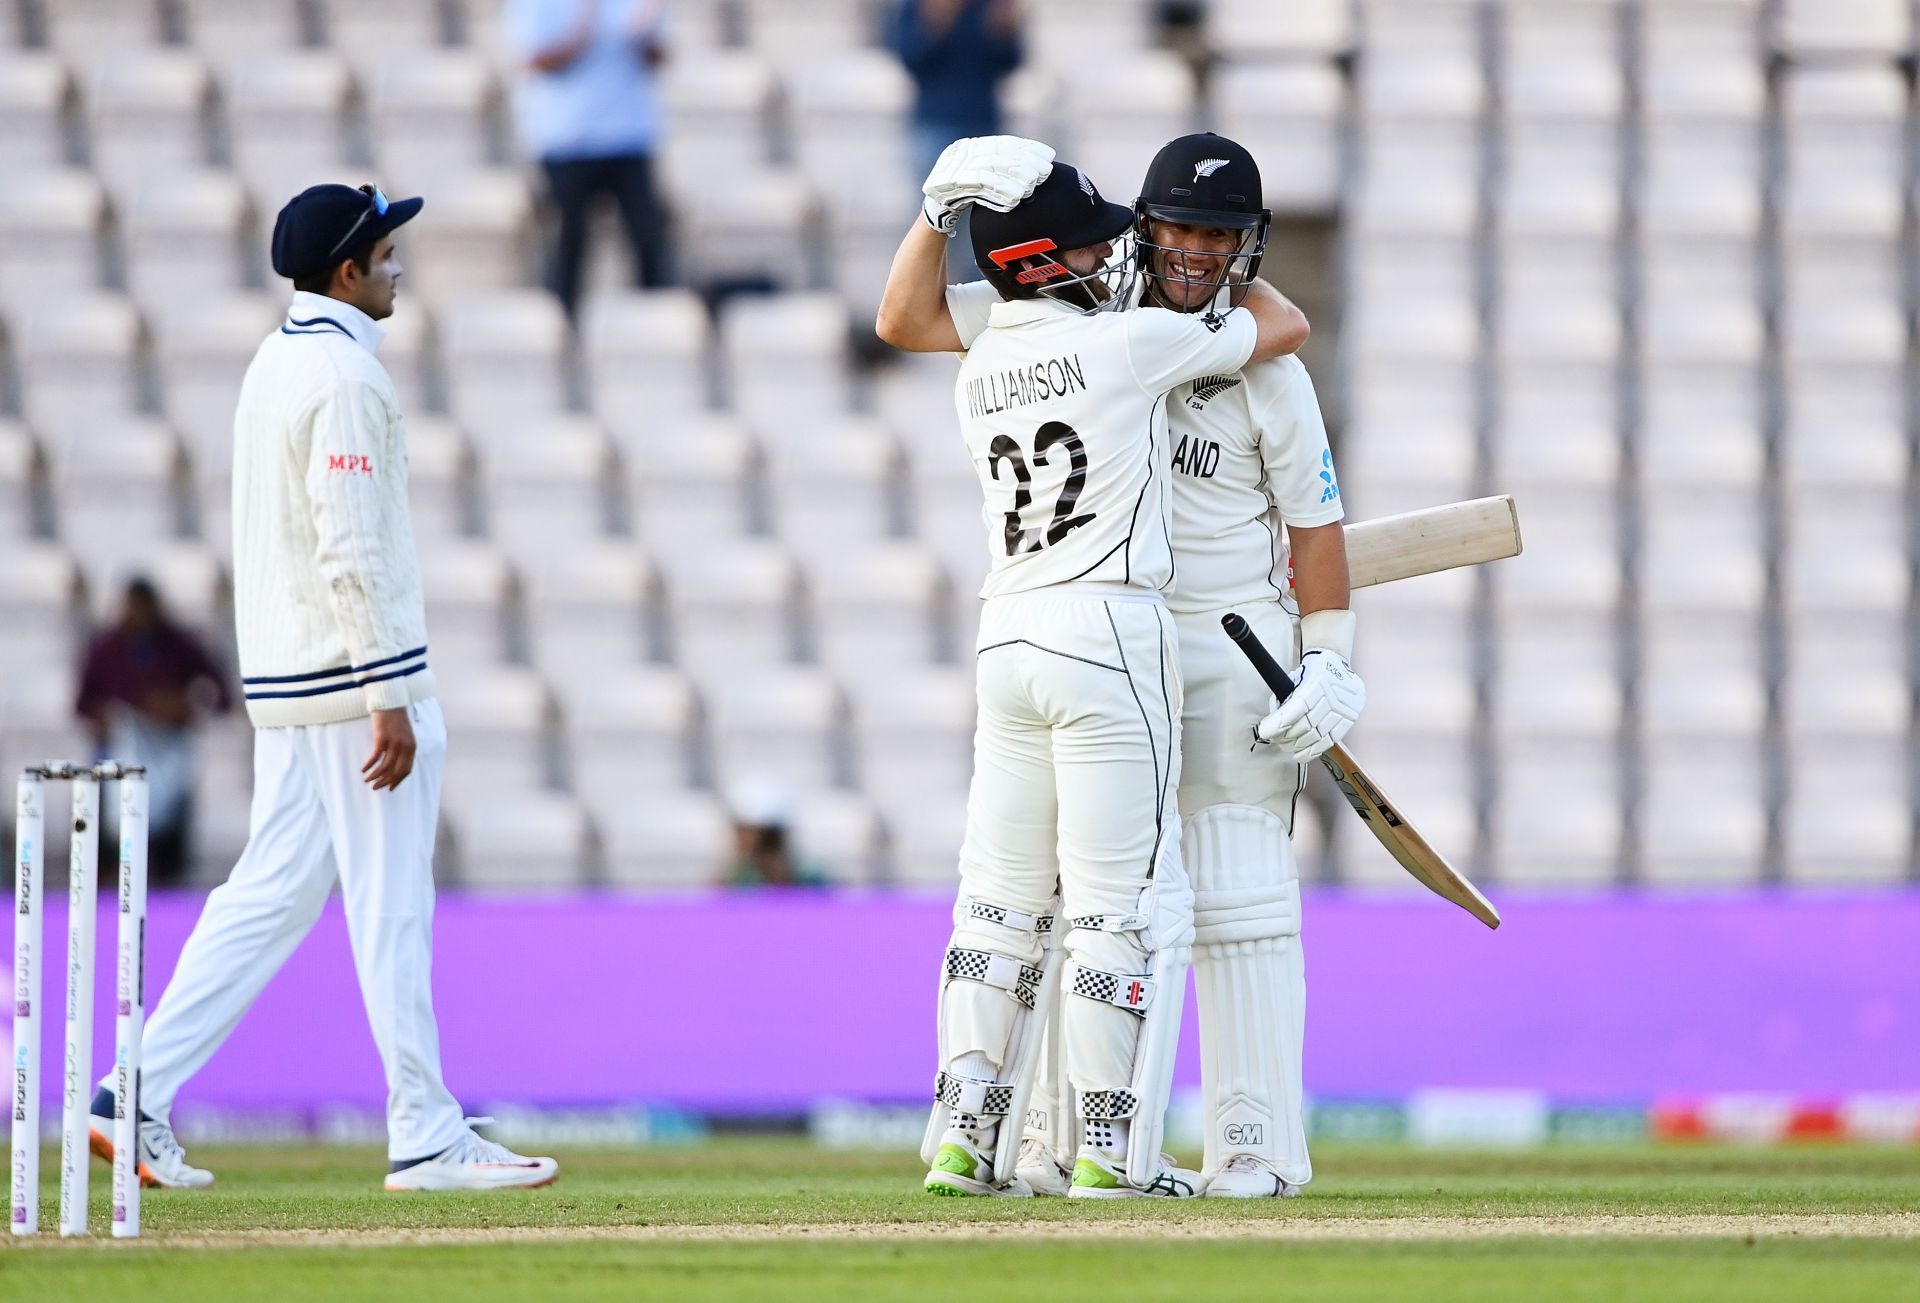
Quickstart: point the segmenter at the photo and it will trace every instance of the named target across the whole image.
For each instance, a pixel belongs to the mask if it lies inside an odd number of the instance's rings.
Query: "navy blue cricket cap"
[[[357,188],[341,184],[323,184],[310,187],[289,201],[277,215],[271,242],[271,261],[276,274],[295,281],[325,272],[366,242],[385,236],[417,215],[425,203],[421,197],[390,200],[374,185]]]

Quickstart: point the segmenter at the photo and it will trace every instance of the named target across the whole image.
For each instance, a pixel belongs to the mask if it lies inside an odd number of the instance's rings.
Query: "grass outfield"
[[[1500,1154],[1324,1146],[1315,1153],[1320,1174],[1305,1199],[1261,1202],[1101,1203],[936,1200],[916,1194],[919,1167],[907,1156],[823,1153],[793,1140],[731,1140],[693,1148],[563,1154],[563,1181],[548,1190],[488,1196],[383,1194],[379,1154],[338,1148],[195,1150],[221,1177],[210,1192],[148,1192],[141,1243],[105,1240],[104,1166],[95,1164],[95,1241],[0,1242],[0,1300],[267,1298],[276,1303],[315,1299],[781,1299],[986,1297],[1005,1271],[1023,1298],[1124,1300],[1268,1297],[1291,1291],[1313,1299],[1528,1300],[1638,1299],[1920,1299],[1920,1150],[1849,1148],[1567,1148]],[[43,1189],[43,1226],[58,1198],[51,1181]]]

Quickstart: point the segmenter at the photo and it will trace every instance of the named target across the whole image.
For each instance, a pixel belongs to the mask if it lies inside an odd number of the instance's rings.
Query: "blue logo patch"
[[[1318,474],[1325,485],[1319,502],[1324,503],[1340,498],[1340,491],[1332,470],[1331,450],[1324,450],[1322,458],[1322,468]]]

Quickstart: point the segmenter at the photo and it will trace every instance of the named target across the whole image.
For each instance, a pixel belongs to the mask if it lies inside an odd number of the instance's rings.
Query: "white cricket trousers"
[[[993,598],[983,605],[977,656],[978,717],[960,897],[1036,916],[1053,912],[1056,891],[1067,959],[1110,974],[1143,974],[1155,949],[1187,946],[1191,936],[1191,897],[1181,865],[1178,810],[1180,667],[1172,620],[1157,596],[1123,589],[1116,596],[1063,594],[1058,589]],[[1132,1084],[1141,1019],[1124,1009],[1087,999],[1071,999],[1062,1013],[1068,1079],[1077,1091],[1120,1090]],[[992,987],[965,981],[948,983],[941,1006],[947,1064],[972,1051],[1004,1067],[1014,1029],[1014,1003]],[[1014,954],[1025,963],[1039,962],[1039,938],[959,918],[953,944]]]
[[[227,881],[212,891],[144,1034],[141,1104],[147,1115],[165,1121],[181,1088],[206,1063],[315,923],[337,878],[341,887],[358,981],[388,1084],[389,1157],[396,1161],[432,1156],[450,1146],[466,1129],[463,1112],[442,1081],[438,1036],[430,990],[431,930],[435,894],[432,863],[447,737],[439,702],[429,699],[409,707],[418,748],[412,772],[397,789],[373,792],[359,773],[372,748],[370,718],[319,725],[260,728],[255,732],[254,783],[248,844]]]
[[[1202,1171],[1210,1178],[1239,1153],[1261,1158],[1291,1184],[1304,1185],[1313,1177],[1304,1122],[1303,1060],[1306,992],[1298,871],[1291,840],[1296,799],[1304,784],[1304,770],[1272,746],[1252,746],[1252,726],[1272,708],[1271,691],[1219,625],[1224,610],[1176,614],[1187,693],[1183,730],[1183,768],[1179,799],[1185,834],[1184,858],[1195,892],[1194,972],[1198,1005],[1205,1149]],[[1298,618],[1276,601],[1235,606],[1277,661],[1297,678],[1300,658]]]

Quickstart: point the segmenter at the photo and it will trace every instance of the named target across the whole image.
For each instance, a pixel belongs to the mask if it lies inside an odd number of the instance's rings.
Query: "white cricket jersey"
[[[1324,424],[1311,378],[1297,357],[1285,356],[1192,378],[1171,391],[1165,411],[1171,455],[1171,535],[1179,563],[1165,599],[1176,612],[1204,611],[1290,596],[1281,523],[1311,528],[1343,520],[1344,512]],[[1001,301],[990,283],[971,282],[948,287],[947,304],[962,343],[971,345],[987,327],[990,314]]]
[[[1237,372],[1251,356],[1258,329],[1249,313],[1204,317],[1151,309],[1084,315],[1049,299],[995,302],[962,364],[954,395],[962,430],[985,495],[991,569],[980,595],[987,598],[1077,581],[1116,583],[1160,591],[1172,580],[1171,513],[1165,395],[1176,386],[1204,375]]]

